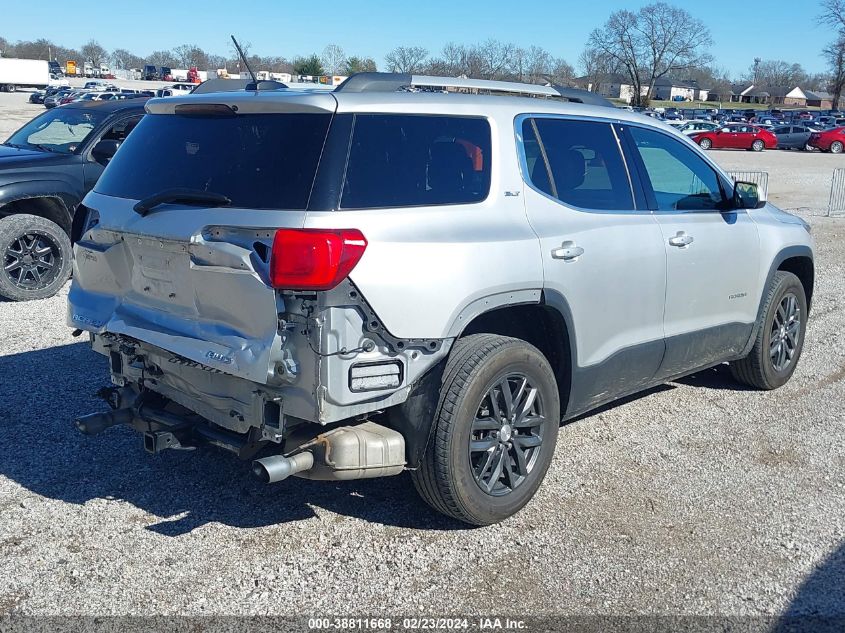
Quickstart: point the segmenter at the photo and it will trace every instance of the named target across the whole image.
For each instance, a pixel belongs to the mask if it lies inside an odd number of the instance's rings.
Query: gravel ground
[[[376,614],[648,614],[773,615],[811,613],[845,616],[845,433],[842,410],[845,393],[845,220],[824,219],[831,170],[845,158],[782,152],[714,152],[727,168],[770,171],[772,200],[809,218],[817,241],[817,287],[804,355],[792,382],[774,393],[758,393],[738,387],[720,367],[609,406],[562,428],[554,462],[536,498],[522,513],[499,525],[475,530],[447,521],[421,505],[407,476],[359,482],[324,483],[295,479],[269,488],[252,481],[245,465],[221,453],[144,454],[139,436],[120,427],[94,438],[83,437],[70,427],[74,416],[103,408],[92,394],[108,380],[103,361],[69,333],[64,317],[66,290],[50,300],[0,306],[0,540],[0,614],[271,614],[275,615]],[[25,94],[0,95],[0,138],[43,108],[25,104]]]

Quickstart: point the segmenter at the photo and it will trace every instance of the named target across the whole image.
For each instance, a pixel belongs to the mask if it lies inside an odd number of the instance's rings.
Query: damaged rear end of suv
[[[84,203],[85,223],[75,249],[74,283],[69,295],[69,325],[90,335],[94,350],[107,357],[113,386],[100,391],[112,410],[85,416],[74,422],[80,431],[91,436],[123,423],[142,433],[144,448],[151,453],[213,444],[246,460],[270,454],[253,462],[254,473],[268,483],[296,474],[308,478],[341,480],[399,474],[407,466],[406,451],[421,452],[427,429],[408,434],[409,416],[397,410],[389,417],[384,411],[406,402],[413,386],[448,354],[448,339],[404,339],[390,333],[349,275],[368,251],[366,232],[347,223],[337,207],[352,134],[353,115],[337,115],[337,100],[330,94],[247,92],[150,102],[147,117]]]

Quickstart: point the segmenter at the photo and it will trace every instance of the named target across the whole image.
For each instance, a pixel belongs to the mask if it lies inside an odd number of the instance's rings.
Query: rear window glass
[[[487,197],[490,185],[491,146],[489,124],[485,119],[463,117],[379,114],[356,115],[341,202],[343,209],[463,204],[482,201]]]
[[[96,191],[106,195],[139,200],[168,189],[187,188],[222,194],[231,199],[234,207],[302,210],[306,208],[331,118],[331,114],[251,114],[227,116],[168,115],[146,115],[125,142],[96,185]]]

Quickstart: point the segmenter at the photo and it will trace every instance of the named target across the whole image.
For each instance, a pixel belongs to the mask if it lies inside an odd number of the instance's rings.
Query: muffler
[[[281,454],[260,459],[253,462],[252,470],[256,477],[257,477],[265,483],[274,483],[283,480],[292,475],[312,468],[314,463],[313,454],[309,452],[302,452],[287,458]]]
[[[292,475],[315,480],[348,480],[397,475],[403,471],[405,466],[405,445],[403,436],[395,430],[369,421],[358,425],[335,428],[297,446],[290,457],[279,455],[253,461],[253,473],[265,482],[270,483],[282,480]]]
[[[134,417],[134,411],[130,408],[124,408],[102,413],[93,413],[78,418],[74,420],[74,424],[79,431],[86,435],[96,435],[113,426],[131,423]]]

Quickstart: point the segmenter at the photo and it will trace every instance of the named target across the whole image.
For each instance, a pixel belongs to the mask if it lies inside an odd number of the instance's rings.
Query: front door
[[[620,128],[608,122],[539,115],[518,120],[523,176],[527,184],[524,197],[528,218],[539,238],[544,269],[546,301],[567,315],[576,357],[566,415],[574,415],[613,398],[640,389],[652,381],[663,355],[663,318],[666,266],[661,231],[639,188],[632,185],[619,143]]]
[[[756,225],[745,210],[730,210],[731,185],[693,148],[669,135],[650,128],[630,127],[630,138],[636,155],[633,159],[645,174],[646,193],[660,228],[667,261],[667,282],[664,327],[666,339],[666,354],[657,377],[665,379],[737,356],[748,342],[756,317],[762,290],[760,283],[759,239]]]

